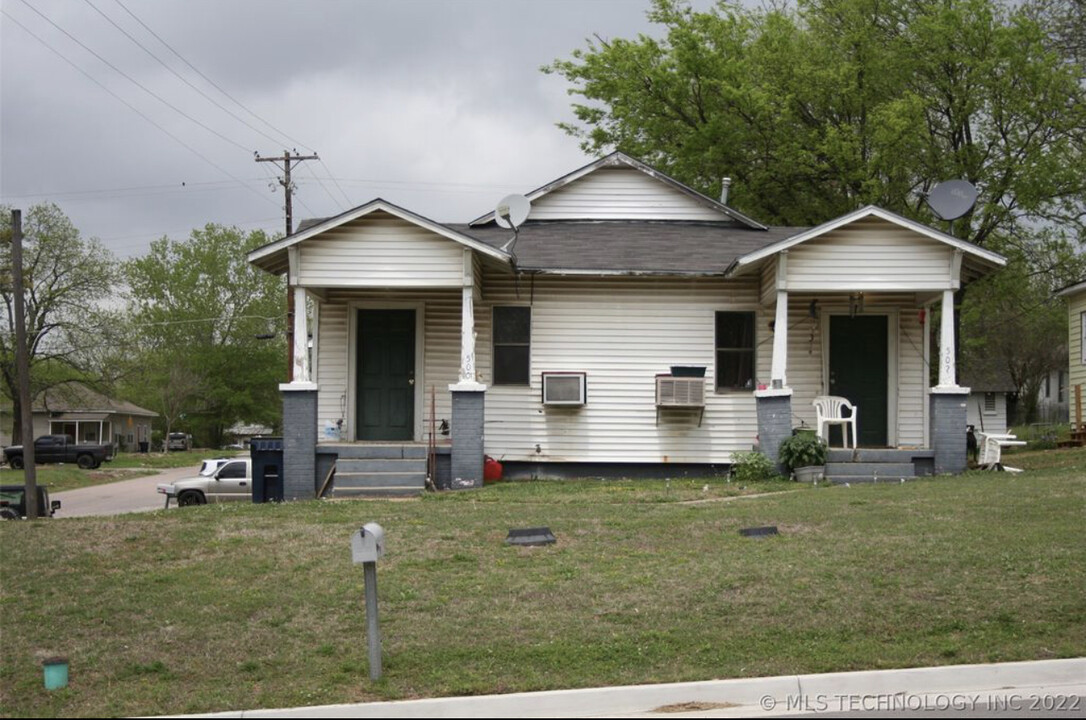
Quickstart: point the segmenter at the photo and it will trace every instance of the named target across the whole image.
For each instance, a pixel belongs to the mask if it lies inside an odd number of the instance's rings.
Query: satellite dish
[[[927,203],[933,212],[943,220],[950,221],[965,215],[973,208],[978,196],[977,189],[967,181],[961,180],[951,180],[940,183],[933,188],[926,198]]]
[[[501,227],[516,230],[527,219],[530,209],[530,201],[522,195],[513,194],[505,197],[498,204],[495,210],[495,221]]]

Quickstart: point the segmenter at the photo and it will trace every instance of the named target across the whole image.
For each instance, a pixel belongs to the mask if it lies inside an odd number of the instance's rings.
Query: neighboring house
[[[34,427],[32,437],[51,434],[68,434],[81,443],[111,443],[123,451],[135,452],[141,449],[140,443],[149,443],[151,434],[151,422],[158,414],[128,402],[110,398],[80,383],[67,383],[49,389],[35,399],[32,414]],[[10,444],[10,434],[4,433],[4,445]],[[9,429],[11,422],[4,422]]]
[[[1067,369],[1051,370],[1045,377],[1038,391],[1038,421],[1045,423],[1067,423],[1069,418],[1069,392],[1068,383],[1069,373]]]
[[[966,388],[957,385],[952,311],[954,290],[1006,263],[1001,256],[872,205],[813,228],[768,227],[620,153],[613,153],[530,193],[532,212],[517,234],[497,225],[492,211],[465,225],[441,224],[379,198],[250,252],[249,261],[268,272],[287,276],[298,308],[313,301],[312,328],[305,313],[295,313],[294,381],[283,385],[286,496],[307,498],[335,467],[335,492],[391,487],[392,465],[379,472],[361,461],[387,452],[378,443],[401,442],[388,460],[406,461],[444,420],[451,424],[451,441],[436,433],[453,485],[481,484],[484,453],[502,461],[508,470],[545,475],[655,467],[666,472],[725,466],[756,443],[771,457],[795,424],[814,425],[813,399],[820,394],[846,395],[859,407],[860,446],[903,449],[904,463],[922,463],[941,472],[965,469]],[[928,388],[930,308],[941,307],[939,385]],[[705,378],[691,381],[670,377],[676,365],[704,366]],[[419,483],[417,469],[403,470],[405,487]],[[311,331],[313,366],[305,349]],[[338,428],[334,438],[319,429]]]
[[[1084,430],[1082,414],[1086,414],[1086,408],[1081,407],[1086,401],[1086,280],[1067,286],[1057,294],[1066,299],[1068,304],[1068,337],[1069,359],[1067,390],[1070,420],[1080,432]]]
[[[1013,421],[1013,402],[1016,392],[1015,386],[1008,372],[992,368],[976,368],[966,367],[960,374],[962,384],[970,388],[971,392],[967,402],[967,423],[979,431],[991,433],[1006,433]]]
[[[255,437],[268,436],[273,433],[273,429],[266,426],[255,424],[245,424],[239,422],[227,429],[225,435],[230,438],[233,443],[239,444],[248,449],[251,440]]]

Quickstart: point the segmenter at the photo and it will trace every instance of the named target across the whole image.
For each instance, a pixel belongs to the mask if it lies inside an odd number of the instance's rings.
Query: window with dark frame
[[[716,354],[716,390],[754,390],[755,344],[755,312],[730,312],[721,311],[716,313],[716,338],[715,342]]]
[[[493,310],[493,384],[498,385],[530,385],[530,360],[531,308],[526,306],[495,306]]]

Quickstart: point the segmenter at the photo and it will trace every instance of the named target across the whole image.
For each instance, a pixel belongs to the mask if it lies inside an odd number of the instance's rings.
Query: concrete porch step
[[[330,496],[341,498],[347,497],[402,496],[416,495],[424,491],[427,474],[427,448],[426,444],[406,443],[373,443],[359,444],[336,444],[335,474]],[[325,451],[334,449],[326,446]]]
[[[423,443],[340,443],[335,444],[321,444],[319,448],[321,452],[334,452],[340,460],[347,459],[412,459],[425,461],[427,454],[427,445]]]
[[[853,463],[827,463],[825,475],[830,478],[845,478],[861,476],[863,477],[898,478],[902,477],[909,478],[915,477],[915,469],[913,463],[866,463],[857,462]]]
[[[381,497],[409,497],[416,496],[423,492],[424,488],[409,486],[401,486],[391,485],[360,488],[349,487],[336,489],[330,496],[339,499],[348,498]]]
[[[425,490],[426,471],[418,472],[358,472],[344,473],[337,470],[332,493],[333,497],[404,495],[419,494]]]
[[[921,448],[904,449],[888,448],[868,448],[850,449],[830,448],[827,453],[827,463],[861,462],[866,463],[913,463],[921,459],[934,459],[934,450]]]
[[[378,458],[345,458],[340,456],[336,462],[337,476],[351,474],[384,473],[390,472],[397,473],[415,473],[419,472],[426,473],[426,460],[425,456],[419,459],[406,459],[396,458],[392,459]]]

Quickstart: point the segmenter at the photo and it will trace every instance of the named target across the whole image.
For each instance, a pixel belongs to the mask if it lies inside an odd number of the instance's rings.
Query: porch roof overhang
[[[911,231],[961,252],[962,258],[961,272],[963,276],[979,277],[1006,265],[1006,257],[877,206],[869,205],[835,219],[754,251],[736,259],[725,272],[725,278],[740,277],[756,271],[771,259],[790,249],[838,229],[865,219],[875,218]],[[903,286],[898,290],[929,291],[941,290],[945,288]]]
[[[272,274],[281,275],[289,270],[288,249],[329,230],[336,228],[376,212],[384,212],[446,238],[508,265],[510,258],[509,254],[447,226],[377,197],[368,203],[309,225],[286,237],[250,251],[246,257],[249,262]]]
[[[1068,297],[1082,292],[1086,292],[1086,279],[1072,284],[1061,289],[1055,293],[1056,297]]]
[[[63,412],[49,418],[51,421],[64,422],[100,422],[108,419],[110,414],[106,413],[82,412]]]

